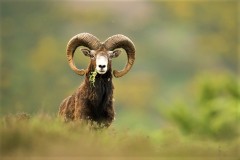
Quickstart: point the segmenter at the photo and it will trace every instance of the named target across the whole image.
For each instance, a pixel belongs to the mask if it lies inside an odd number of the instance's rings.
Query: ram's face
[[[98,74],[105,74],[111,67],[111,62],[112,58],[115,58],[119,56],[121,52],[121,50],[117,49],[113,51],[106,51],[108,50],[102,51],[104,49],[98,50],[90,50],[85,48],[80,50],[85,54],[83,55],[90,57],[91,61],[91,63],[94,67]]]
[[[96,68],[95,68],[97,72],[97,73],[101,74],[105,74],[107,71],[109,67],[108,68],[109,60],[109,56],[106,54],[97,54],[96,57]]]

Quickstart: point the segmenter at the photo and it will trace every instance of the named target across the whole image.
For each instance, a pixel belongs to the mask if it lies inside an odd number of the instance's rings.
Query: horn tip
[[[123,76],[119,71],[115,70],[113,72],[114,77],[117,78],[122,77]]]
[[[86,74],[86,71],[83,69],[77,69],[76,67],[72,67],[70,64],[70,66],[74,72],[78,75],[82,76]]]

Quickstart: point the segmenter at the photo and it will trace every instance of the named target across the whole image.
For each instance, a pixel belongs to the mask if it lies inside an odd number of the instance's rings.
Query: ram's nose
[[[107,65],[98,65],[99,68],[103,70],[106,66]]]

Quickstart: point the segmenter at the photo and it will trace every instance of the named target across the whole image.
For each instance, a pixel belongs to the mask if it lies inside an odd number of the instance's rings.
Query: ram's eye
[[[95,54],[91,54],[88,56],[92,59],[96,58],[95,57]]]

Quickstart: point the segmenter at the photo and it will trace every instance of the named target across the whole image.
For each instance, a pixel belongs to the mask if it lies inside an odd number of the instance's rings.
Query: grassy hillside
[[[47,114],[28,115],[24,113],[22,113],[15,115],[9,115],[1,118],[0,132],[1,138],[1,159],[59,159],[97,159],[101,158],[104,159],[108,158],[113,159],[131,159],[131,157],[138,159],[157,159],[161,158],[174,159],[184,159],[188,158],[192,159],[219,159],[238,160],[237,156],[240,139],[239,138],[232,141],[216,141],[209,139],[203,139],[195,137],[188,137],[183,135],[175,128],[171,127],[144,133],[131,131],[130,129],[117,129],[112,126],[108,129],[104,130],[93,130],[76,122],[68,123],[64,123],[55,117]]]

